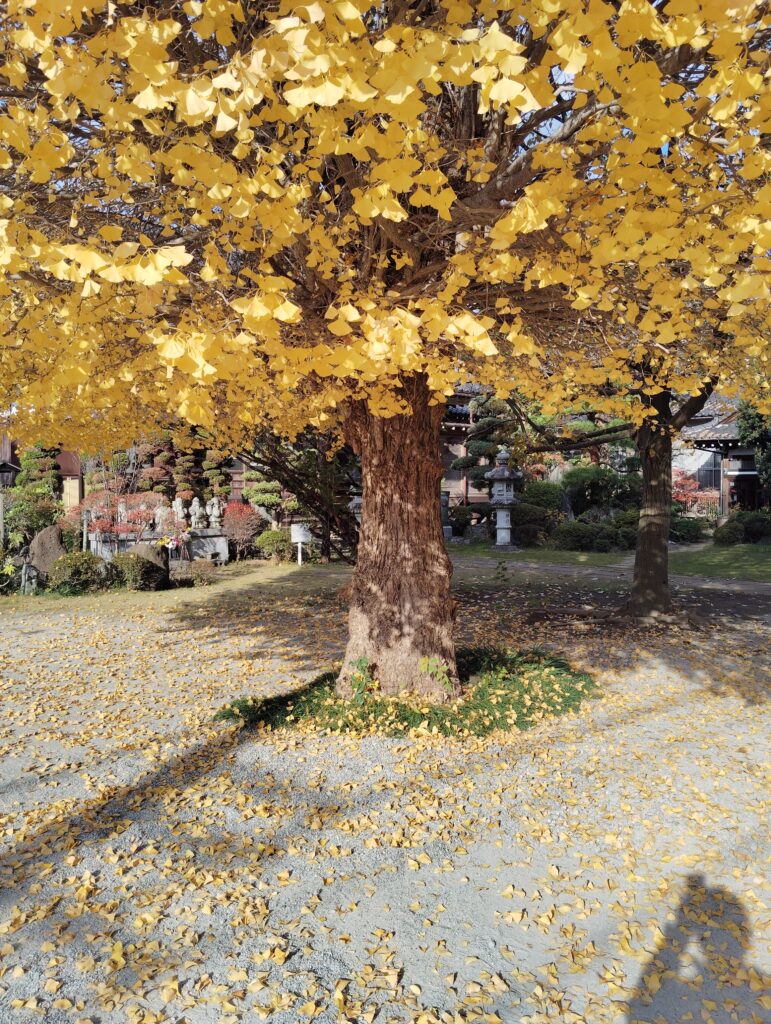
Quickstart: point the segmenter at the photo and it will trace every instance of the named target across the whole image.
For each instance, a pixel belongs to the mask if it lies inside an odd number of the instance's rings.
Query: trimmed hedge
[[[470,526],[474,515],[474,511],[470,505],[457,505],[449,508],[449,521],[452,527],[455,536],[464,536],[467,528]]]
[[[159,565],[131,552],[127,552],[114,555],[111,565],[115,583],[133,591],[159,590],[165,588],[167,580],[165,571]]]
[[[743,511],[736,514],[732,519],[742,524],[744,532],[744,537],[747,542],[752,543],[758,542],[766,538],[771,537],[771,514],[763,511]]]
[[[636,529],[628,526],[616,528],[611,518],[598,523],[584,522],[577,520],[560,523],[552,535],[551,542],[554,547],[561,550],[608,552],[616,550],[629,550],[635,547],[637,534]]]
[[[562,484],[567,493],[574,513],[578,515],[592,508],[606,509],[616,507],[639,506],[642,488],[641,477],[637,474],[622,475],[609,468],[592,465],[574,467],[563,476]]]
[[[714,543],[723,546],[744,543],[756,543],[771,537],[771,514],[764,511],[742,511],[736,513],[722,526],[715,530],[713,538]]]
[[[90,552],[76,551],[62,556],[54,562],[47,576],[47,589],[63,595],[74,595],[97,591],[105,587],[107,578],[104,560]]]
[[[573,520],[559,524],[552,535],[551,542],[554,547],[561,550],[570,550],[587,551],[592,550],[600,528],[594,524]]]
[[[743,543],[745,539],[745,533],[744,526],[737,518],[730,519],[722,526],[717,528],[714,533],[713,538],[714,544],[721,546],[728,546]]]
[[[522,499],[524,503],[541,507],[558,513],[562,509],[563,493],[562,487],[558,484],[546,481],[533,481],[524,488],[522,495]]]
[[[261,555],[266,558],[272,558],[278,561],[290,561],[293,556],[293,547],[288,533],[282,530],[266,530],[254,540],[254,546]]]
[[[544,540],[550,525],[549,513],[543,507],[525,502],[520,502],[511,508],[511,517],[512,539],[514,543],[530,546],[535,545]]]
[[[705,538],[707,526],[707,521],[701,518],[673,516],[671,520],[670,529],[670,539],[682,543],[697,543]]]

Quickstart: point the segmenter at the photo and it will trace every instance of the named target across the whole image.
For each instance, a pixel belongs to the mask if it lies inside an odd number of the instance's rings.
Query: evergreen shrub
[[[523,501],[515,505],[511,510],[511,517],[512,539],[514,543],[526,546],[534,546],[544,541],[549,531],[551,520],[548,512],[544,507]]]
[[[558,513],[562,507],[563,493],[562,487],[558,484],[546,481],[533,481],[526,486],[522,494],[522,499],[525,503],[542,507]]]
[[[166,584],[166,573],[160,565],[131,552],[124,552],[114,556],[111,564],[114,583],[119,586],[123,586],[132,591],[161,590]]]
[[[282,530],[265,530],[254,542],[254,546],[263,557],[272,559],[276,561],[291,561],[293,556],[293,547],[288,533]]]
[[[62,556],[54,562],[47,576],[47,588],[51,591],[64,595],[77,595],[102,589],[106,586],[108,579],[104,560],[90,552],[76,551]]]
[[[721,546],[727,546],[744,543],[745,538],[745,533],[744,526],[738,518],[732,518],[715,530],[713,537],[714,544]]]

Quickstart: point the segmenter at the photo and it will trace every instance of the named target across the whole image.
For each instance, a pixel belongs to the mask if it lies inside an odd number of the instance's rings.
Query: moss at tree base
[[[379,734],[397,736],[416,730],[448,736],[485,736],[497,730],[509,731],[526,729],[546,718],[575,710],[595,688],[590,676],[574,669],[562,658],[543,651],[509,652],[495,648],[459,648],[457,654],[458,669],[464,685],[461,697],[447,703],[432,706],[418,695],[402,693],[399,697],[383,697],[375,682],[346,701],[335,695],[335,672],[324,673],[305,686],[289,693],[266,698],[241,698],[217,712],[217,719],[239,722],[248,727],[294,728],[337,733]]]

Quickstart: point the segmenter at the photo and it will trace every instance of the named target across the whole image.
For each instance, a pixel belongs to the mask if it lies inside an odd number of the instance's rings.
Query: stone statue
[[[198,498],[194,497],[191,503],[190,510],[190,525],[192,529],[200,530],[205,529],[207,525],[206,516]]]
[[[176,497],[172,503],[172,508],[175,518],[178,522],[181,528],[185,527],[187,516],[182,498]]]
[[[172,516],[172,509],[165,505],[159,505],[154,512],[154,521],[155,531],[162,534],[166,533],[169,522]]]
[[[222,503],[216,495],[210,498],[205,507],[206,513],[208,516],[211,529],[221,530]]]

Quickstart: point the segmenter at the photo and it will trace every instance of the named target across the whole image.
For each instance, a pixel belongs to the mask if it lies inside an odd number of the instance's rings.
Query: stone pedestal
[[[223,564],[228,562],[229,556],[227,538],[220,531],[213,529],[191,530],[188,548],[192,560],[217,558]]]
[[[201,559],[210,560],[215,558],[224,564],[229,560],[228,540],[218,529],[202,529],[190,532],[190,539],[187,543],[187,551],[191,560]],[[122,537],[111,543],[95,533],[88,533],[90,551],[109,562],[118,553],[130,552],[137,542],[134,538],[129,539]],[[159,533],[145,533],[142,538],[143,542],[153,542],[164,536]],[[175,562],[179,554],[175,551],[170,554]]]
[[[496,546],[509,546],[511,543],[511,513],[509,508],[498,508],[495,513],[496,517]]]

